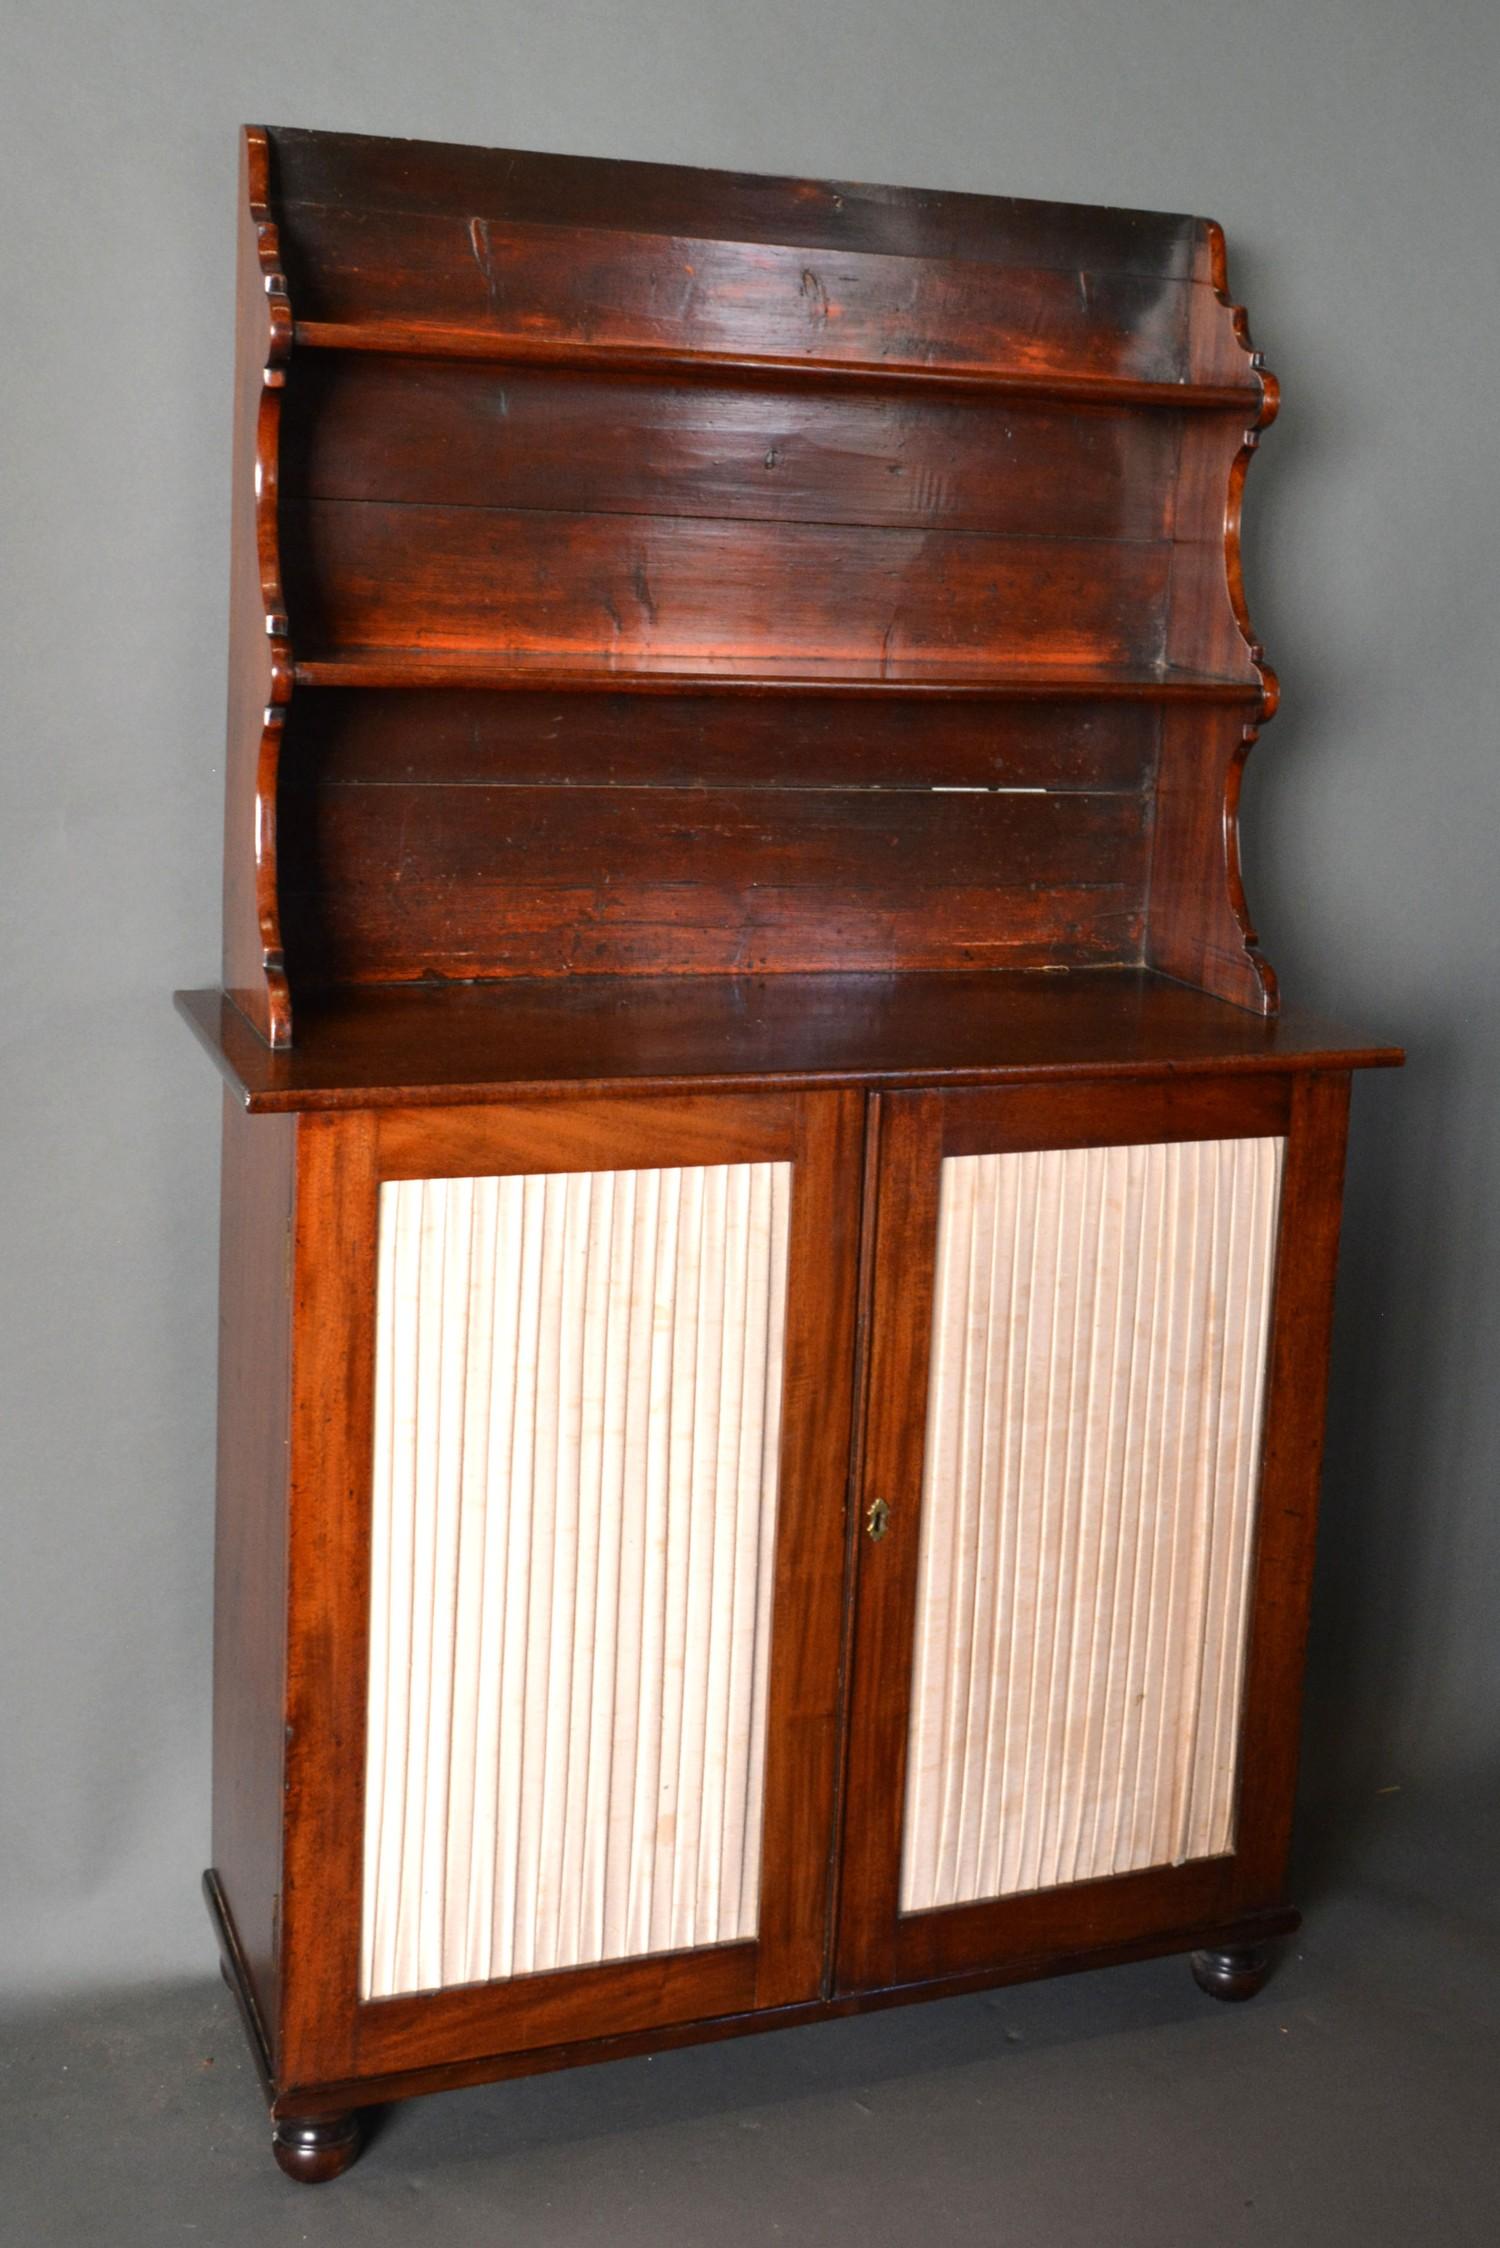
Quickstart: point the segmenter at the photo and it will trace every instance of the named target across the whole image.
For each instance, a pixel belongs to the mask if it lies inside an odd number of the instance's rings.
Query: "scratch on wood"
[[[657,620],[657,609],[651,592],[644,560],[638,557],[632,568],[632,589],[649,623],[654,626]]]
[[[829,315],[829,302],[825,285],[813,269],[804,269],[801,275],[799,294],[811,301],[816,316],[825,322]]]
[[[494,266],[487,220],[477,216],[471,219],[468,230],[472,255],[485,283],[488,301],[492,311],[499,311],[500,285]]]

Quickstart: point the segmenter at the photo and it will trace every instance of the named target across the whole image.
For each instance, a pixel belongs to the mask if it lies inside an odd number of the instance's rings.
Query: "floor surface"
[[[0,2033],[0,2239],[6,2248],[279,2248],[283,2245],[572,2248],[861,2243],[861,2248],[1138,2248],[1344,2248],[1420,2243],[1497,2248],[1500,2224],[1500,1803],[1452,1811],[1394,1794],[1319,1832],[1299,1890],[1308,1921],[1266,1993],[1242,2007],[1205,2000],[1178,1958],[420,2101],[390,2111],[354,2170],[328,2187],[296,2187],[278,2174],[236,2015],[215,1973],[189,1986],[103,1997],[9,2022]]]

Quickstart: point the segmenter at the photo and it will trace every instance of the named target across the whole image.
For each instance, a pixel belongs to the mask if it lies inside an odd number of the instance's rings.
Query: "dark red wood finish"
[[[269,2098],[273,2120],[326,2118],[338,2124],[349,2111],[433,2093],[774,2030],[791,2029],[925,2001],[1176,1953],[1191,1953],[1199,1957],[1257,1947],[1293,1933],[1302,1923],[1297,1911],[1286,1909],[1228,1925],[1174,1929],[1166,1933],[994,1961],[987,1968],[884,1989],[831,1996],[814,2002],[708,2018],[613,2036],[589,2038],[514,2054],[484,2053],[463,2061],[439,2061]],[[212,1911],[226,1980],[237,1997],[232,1929],[219,1911]]]
[[[892,1509],[882,1541],[858,1540],[848,1768],[836,1987],[851,1992],[979,1968],[991,1960],[1220,1920],[1226,1923],[1280,1907],[1296,1770],[1300,1684],[1317,1505],[1326,1360],[1338,1232],[1349,1081],[1347,1073],[1200,1082],[1156,1081],[882,1096],[872,1331],[862,1415],[866,1438],[856,1512],[881,1496]],[[1237,1842],[1233,1855],[906,1916],[897,1907],[912,1671],[939,1172],[944,1157],[1016,1149],[1138,1144],[1268,1134],[1287,1136],[1270,1341],[1247,1682],[1241,1722]]]
[[[1139,795],[946,793],[925,790],[788,788],[446,787],[426,782],[383,790],[356,787],[324,793],[307,826],[311,861],[285,853],[287,929],[315,941],[334,980],[385,981],[614,971],[656,973],[669,955],[678,971],[716,974],[1114,962],[1139,953],[1149,853],[1145,806]],[[462,919],[453,916],[455,890],[465,899]]]
[[[622,534],[636,521],[686,517],[733,524],[754,498],[760,523],[1130,540],[1161,548],[1170,540],[1172,481],[1188,415],[1167,408],[1149,414],[1107,405],[1090,413],[1018,399],[1001,416],[983,395],[928,399],[918,411],[887,391],[846,388],[823,395],[728,380],[686,386],[679,380],[334,351],[310,352],[287,403],[281,450],[295,524],[315,532],[309,509],[467,507],[482,493],[485,509],[618,517]],[[1214,414],[1203,425],[1234,452],[1233,420]],[[929,456],[940,447],[946,474],[934,477]]]
[[[1238,554],[1243,477],[1277,397],[1228,293],[1222,232],[1197,218],[251,127],[242,157],[223,991],[180,996],[226,1079],[212,1911],[292,2177],[316,2182],[354,2159],[361,2104],[1172,1950],[1197,1951],[1204,1988],[1239,1995],[1297,1916],[1282,1902],[1349,1071],[1401,1055],[1278,1010],[1240,884],[1236,827],[1241,768],[1277,694],[1246,615]],[[384,1178],[737,1160],[782,1155],[796,1164],[761,1916],[756,1942],[365,2004],[358,2001],[377,1199]],[[937,1186],[942,1151],[1288,1130],[1237,1848],[1232,1858],[902,1920],[895,1908]],[[902,1493],[895,1536],[869,1546],[849,1500]]]
[[[306,1004],[298,1046],[271,1054],[216,991],[180,994],[182,1010],[244,1104],[254,1112],[480,1103],[516,1093],[747,1089],[797,1085],[888,1087],[972,1083],[1019,1077],[1107,1079],[1397,1065],[1401,1051],[1297,1013],[1264,1020],[1149,972],[1110,970],[1018,974],[790,975],[760,978],[552,979],[344,992]]]
[[[282,731],[292,684],[292,658],[280,571],[278,516],[280,414],[293,331],[271,198],[270,139],[262,127],[245,130],[241,147],[237,261],[236,376],[225,811],[224,986],[266,1042],[277,1047],[291,1042],[291,1013],[280,928],[276,843],[277,799]]]
[[[1196,219],[257,129],[248,135],[236,550],[257,563],[238,596],[227,989],[273,1044],[318,991],[414,979],[890,972],[1145,962],[1262,1013],[1275,994],[1249,943],[1234,852],[1234,795],[1246,728],[1270,713],[1275,688],[1249,641],[1236,560],[1239,489],[1249,448],[1275,400],[1225,288],[1222,235]]]
[[[253,1119],[226,1088],[223,1106],[213,1724],[213,1865],[234,1899],[241,1958],[240,1977],[269,2041],[279,2012],[281,1865],[287,1582],[288,1445],[293,1313],[288,1282],[294,1207],[297,1124],[295,1118]]]
[[[328,1114],[303,1118],[298,1127],[287,1591],[284,1868],[280,1984],[268,2030],[277,2096],[292,2116],[304,2091],[362,2076],[806,2001],[822,1996],[828,1946],[856,1257],[863,1119],[858,1095],[785,1093]],[[382,1179],[789,1159],[793,1189],[760,1918],[757,1941],[362,2004],[359,2000],[377,1198]],[[239,1898],[221,1866],[221,1887],[237,1927]],[[280,1808],[263,1805],[268,1843],[281,1829]]]
[[[1156,1948],[1229,1948],[1233,1933],[1291,1925],[1283,1898],[1348,1076],[1280,1068],[1246,1074],[1014,1083],[1005,1089],[884,1096],[861,1183],[862,1100],[855,1094],[688,1095],[319,1114],[254,1122],[230,1107],[225,1243],[260,1242],[228,1268],[226,1307],[258,1289],[259,1313],[229,1314],[223,1492],[216,1905],[248,2015],[258,2027],[276,2113],[299,2120],[408,2089],[604,2055],[665,2034],[710,2034],[1023,1974]],[[375,1202],[379,1179],[790,1155],[798,1162],[767,1813],[768,1867],[760,1942],[360,2006],[358,1998]],[[1235,1857],[901,1920],[894,1908],[915,1588],[915,1555],[938,1162],[991,1146],[1096,1144],[1288,1130],[1237,1853]],[[847,1595],[843,1481],[852,1442],[858,1492],[907,1493],[891,1538],[848,1542],[858,1571],[840,1865],[832,1866]],[[863,1207],[873,1299],[860,1423],[851,1424],[856,1244]],[[249,1444],[249,1409],[280,1349],[288,1419],[261,1411],[258,1447]],[[296,1219],[287,1233],[290,1134],[296,1133]],[[291,1245],[292,1289],[272,1287]],[[247,1165],[238,1143],[252,1133],[261,1154]]]

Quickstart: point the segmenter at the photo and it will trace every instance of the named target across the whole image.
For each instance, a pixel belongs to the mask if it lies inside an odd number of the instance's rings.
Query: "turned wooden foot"
[[[330,2181],[343,2173],[355,2159],[361,2143],[362,2133],[359,2116],[352,2112],[323,2118],[277,2120],[273,2130],[273,2153],[280,2168],[291,2179],[310,2184]]]
[[[1212,1997],[1225,2001],[1242,2001],[1251,1998],[1262,1989],[1270,1974],[1273,1958],[1269,1945],[1248,1945],[1224,1949],[1200,1950],[1191,1954],[1191,1969],[1199,1988]]]

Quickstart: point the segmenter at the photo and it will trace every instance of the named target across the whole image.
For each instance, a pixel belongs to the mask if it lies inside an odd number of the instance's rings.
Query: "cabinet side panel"
[[[226,1092],[223,1130],[213,1738],[213,1858],[268,2039],[274,2039],[277,2014],[277,1920],[281,1877],[290,1345],[288,1247],[294,1196],[295,1119],[282,1116],[252,1117]]]
[[[901,1898],[907,1913],[1219,1856],[1233,1848],[1235,1782],[1273,1254],[1283,1141],[1269,1137],[951,1157],[943,1164]]]
[[[673,1169],[401,1180],[382,1186],[379,1247],[362,1993],[375,1998],[739,1941],[757,1933],[791,1165],[766,1162]]]

